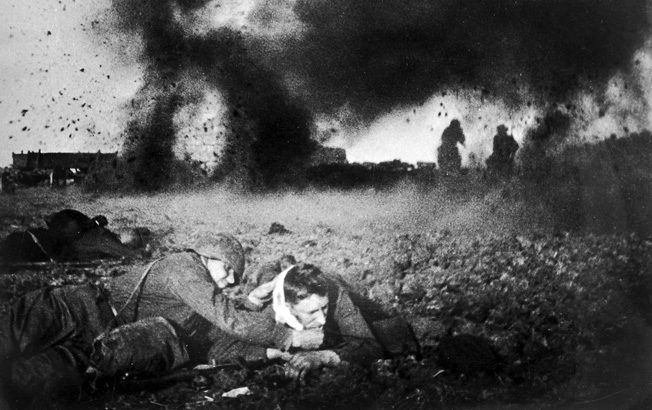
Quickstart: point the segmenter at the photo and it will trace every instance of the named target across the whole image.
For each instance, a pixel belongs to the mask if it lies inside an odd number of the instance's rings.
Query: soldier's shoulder
[[[162,269],[175,268],[182,268],[186,269],[191,268],[198,268],[202,266],[200,257],[195,253],[191,251],[180,251],[178,252],[171,253],[165,256],[160,259],[154,264],[154,268],[158,270]]]

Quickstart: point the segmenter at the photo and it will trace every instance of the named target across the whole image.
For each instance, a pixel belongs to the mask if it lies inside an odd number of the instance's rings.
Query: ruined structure
[[[12,153],[13,165],[14,170],[25,173],[44,171],[49,171],[50,185],[65,185],[67,177],[83,178],[92,168],[96,167],[109,165],[114,168],[117,167],[117,153],[102,153],[98,151],[97,153],[69,153],[65,152],[55,153],[45,153],[28,151],[26,154],[22,153]],[[77,174],[72,174],[71,169],[77,170]]]
[[[347,164],[346,152],[344,148],[326,147],[319,145],[315,149],[313,153],[310,158],[310,166],[316,166],[326,164]]]
[[[42,153],[41,151],[35,152],[29,151],[25,154],[12,153],[13,163],[13,168],[26,171],[39,169],[70,168],[75,168],[84,171],[89,169],[94,163],[107,162],[113,162],[117,161],[117,153],[102,153],[98,151],[97,153],[69,153],[65,152],[55,153]]]

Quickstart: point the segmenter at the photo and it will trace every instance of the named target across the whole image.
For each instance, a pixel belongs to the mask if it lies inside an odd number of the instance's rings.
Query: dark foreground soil
[[[151,258],[183,247],[198,229],[235,232],[247,249],[249,267],[288,253],[346,279],[357,291],[409,318],[422,345],[424,354],[377,361],[369,368],[326,369],[312,374],[303,386],[283,377],[281,367],[223,369],[171,383],[151,386],[120,384],[103,385],[93,394],[84,393],[71,401],[50,403],[56,408],[103,409],[267,408],[300,409],[363,408],[492,408],[652,409],[652,242],[630,234],[598,235],[585,232],[556,232],[545,228],[537,216],[490,194],[480,198],[452,201],[439,194],[412,191],[292,194],[274,196],[240,197],[218,191],[149,195],[90,195],[71,188],[54,192],[39,187],[0,197],[0,234],[5,237],[10,231],[43,225],[43,216],[70,206],[91,215],[106,214],[112,229],[147,225],[153,232]],[[41,269],[14,269],[4,266],[0,275],[0,309],[5,312],[8,305],[25,292],[46,285],[91,281],[104,282],[132,266],[109,263],[94,267],[49,266]],[[467,374],[446,366],[438,359],[439,342],[447,333],[478,335],[493,344],[505,362],[495,371],[480,371]],[[238,387],[248,387],[251,394],[227,399],[222,394]],[[274,222],[284,225],[287,232],[268,233]]]

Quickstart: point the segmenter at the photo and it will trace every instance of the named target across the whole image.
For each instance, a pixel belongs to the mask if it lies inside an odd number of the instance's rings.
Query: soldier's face
[[[226,265],[223,261],[209,258],[207,261],[206,265],[211,277],[217,286],[221,289],[225,288],[234,284],[235,282],[235,277],[233,269]]]
[[[329,300],[327,296],[322,296],[315,294],[313,294],[295,304],[288,304],[290,311],[299,321],[303,325],[305,329],[312,329],[324,327],[326,321],[326,317],[328,310],[328,304]]]

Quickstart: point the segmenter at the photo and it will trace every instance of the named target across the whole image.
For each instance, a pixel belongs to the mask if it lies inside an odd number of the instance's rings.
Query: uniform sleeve
[[[343,341],[341,346],[333,350],[339,355],[341,360],[364,365],[382,357],[382,349],[360,311],[354,304],[346,291],[339,287],[337,301],[333,318],[338,328]]]
[[[172,269],[168,279],[168,285],[170,289],[180,300],[194,311],[225,332],[250,343],[273,346],[282,349],[287,349],[291,341],[291,335],[290,330],[276,323],[271,315],[264,311],[254,312],[237,309],[236,302],[228,298],[219,291],[215,292],[215,286],[202,263],[195,258],[187,258]],[[159,269],[167,269],[162,260]]]
[[[263,362],[267,359],[265,347],[242,340],[227,334],[223,334],[216,338],[214,343],[210,349],[207,358],[209,362],[214,362],[217,364],[238,363],[242,361],[249,363]]]

